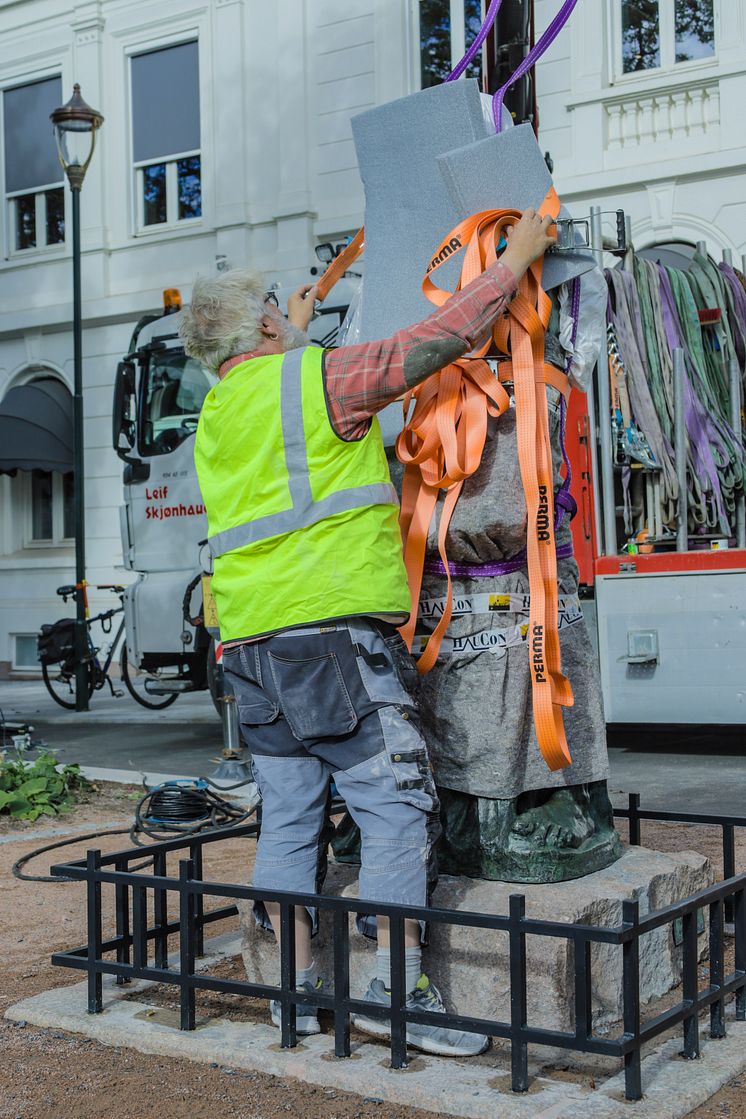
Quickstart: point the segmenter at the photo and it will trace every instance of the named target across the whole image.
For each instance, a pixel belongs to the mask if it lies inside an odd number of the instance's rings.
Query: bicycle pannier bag
[[[42,625],[37,641],[38,658],[41,664],[52,665],[72,661],[74,653],[74,641],[75,619],[66,618],[56,621],[55,623]]]

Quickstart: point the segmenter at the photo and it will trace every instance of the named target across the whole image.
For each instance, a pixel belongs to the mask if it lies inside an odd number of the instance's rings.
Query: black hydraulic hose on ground
[[[148,789],[136,806],[134,823],[128,828],[104,830],[71,837],[38,848],[18,859],[12,866],[13,876],[24,881],[51,882],[70,882],[79,880],[62,876],[22,874],[22,868],[35,858],[59,848],[109,836],[128,834],[132,843],[146,851],[151,844],[142,842],[141,834],[158,842],[176,836],[187,838],[208,830],[226,829],[240,825],[255,813],[257,804],[243,809],[219,796],[206,786],[211,783],[206,777],[198,783],[168,783]],[[152,857],[129,869],[134,872],[152,864]],[[237,788],[247,783],[240,782],[230,787],[222,787],[222,792]]]

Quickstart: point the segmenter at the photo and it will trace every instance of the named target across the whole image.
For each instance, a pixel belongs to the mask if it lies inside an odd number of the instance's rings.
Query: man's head
[[[269,296],[263,276],[258,272],[236,269],[208,278],[200,278],[195,282],[191,302],[182,312],[179,330],[186,352],[217,374],[222,364],[233,356],[246,353],[258,356],[277,354],[308,344],[307,335],[289,323]]]

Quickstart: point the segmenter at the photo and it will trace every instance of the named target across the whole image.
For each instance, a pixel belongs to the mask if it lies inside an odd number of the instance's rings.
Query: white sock
[[[405,947],[405,977],[407,993],[413,992],[422,973],[422,952],[420,947]],[[391,958],[390,949],[377,947],[377,958],[376,977],[382,981],[388,991],[391,986]]]
[[[316,963],[313,959],[306,969],[296,968],[296,984],[297,988],[301,988],[306,982],[310,983],[315,988],[319,978],[319,974]]]

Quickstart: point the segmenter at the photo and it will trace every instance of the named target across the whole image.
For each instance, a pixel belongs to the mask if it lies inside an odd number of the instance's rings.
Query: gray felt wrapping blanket
[[[532,702],[527,649],[524,644],[496,653],[489,651],[441,655],[435,667],[421,679],[420,692],[424,727],[438,786],[482,797],[508,799],[528,790],[575,785],[608,778],[605,726],[598,666],[585,623],[580,621],[560,631],[563,672],[570,678],[576,705],[563,713],[573,765],[553,773],[542,759],[533,728]],[[447,535],[449,560],[469,564],[499,562],[517,553],[526,543],[526,508],[517,455],[515,409],[491,420],[482,462],[476,473],[465,483]],[[527,570],[496,578],[453,578],[455,595],[482,593],[527,594],[529,590]],[[453,619],[447,635],[457,637],[487,629],[513,627],[528,620],[525,614],[500,613],[463,616]],[[559,393],[548,387],[556,491],[560,484]],[[574,559],[558,561],[559,595],[576,595],[578,587],[578,570]],[[424,575],[422,597],[445,597],[445,576]],[[437,559],[436,525],[431,526],[428,555]],[[570,541],[570,529],[567,520],[557,533],[557,545]],[[391,468],[395,483],[401,483],[402,467],[394,461]]]

